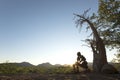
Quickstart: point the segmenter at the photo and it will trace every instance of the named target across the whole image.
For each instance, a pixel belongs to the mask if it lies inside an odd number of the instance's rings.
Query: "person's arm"
[[[80,56],[78,57],[77,58],[77,62],[80,63],[82,62],[82,60]]]

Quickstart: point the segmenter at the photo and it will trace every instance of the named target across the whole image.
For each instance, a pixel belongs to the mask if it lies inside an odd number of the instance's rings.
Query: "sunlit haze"
[[[88,36],[89,32],[87,34],[85,28],[83,28],[81,32],[76,28],[73,12],[74,13],[82,14],[84,10],[91,8],[88,15],[92,14],[93,12],[97,12],[98,7],[98,3],[97,0],[0,0],[0,63],[8,61],[11,62],[22,62],[24,61],[29,62],[35,65],[46,62],[50,62],[52,64],[73,64],[76,60],[76,53],[79,51],[85,56],[88,62],[92,62],[93,58],[93,53],[92,55],[91,49],[86,46],[82,46],[85,44],[80,40],[83,40]],[[107,51],[108,60],[110,61],[113,58],[110,56],[113,56],[114,52],[111,52]],[[113,54],[108,54],[111,53]]]

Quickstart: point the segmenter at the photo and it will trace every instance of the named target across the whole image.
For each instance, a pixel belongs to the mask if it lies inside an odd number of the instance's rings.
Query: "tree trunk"
[[[103,41],[98,34],[97,30],[96,29],[92,23],[88,20],[86,18],[86,22],[90,25],[90,27],[93,32],[95,41],[94,42],[96,43],[92,44],[91,43],[91,47],[93,52],[93,70],[96,72],[101,72],[102,67],[106,64],[107,64],[107,60],[106,53],[105,45],[104,45]]]
[[[99,64],[100,59],[99,55],[95,49],[94,44],[92,43],[90,43],[93,53],[93,71],[95,72],[99,72],[100,71]]]

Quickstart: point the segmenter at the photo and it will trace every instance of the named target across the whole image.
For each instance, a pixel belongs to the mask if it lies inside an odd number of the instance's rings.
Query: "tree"
[[[77,16],[78,19],[76,21],[77,26],[80,27],[79,24],[81,25],[81,28],[83,23],[84,25],[85,21],[88,25],[87,29],[91,29],[93,34],[93,39],[89,40],[88,38],[87,41],[89,41],[90,44],[93,52],[93,70],[96,72],[101,72],[102,67],[106,64],[107,64],[107,62],[106,51],[105,46],[102,39],[101,39],[99,34],[96,28],[95,27],[94,20],[96,19],[92,17],[96,17],[94,16],[90,17],[86,17],[86,14],[88,11],[89,10],[85,11],[83,15],[75,14],[73,15]]]
[[[87,24],[88,22],[88,26],[87,29],[91,29],[93,34],[93,39],[86,39],[85,41],[89,42],[89,46],[90,45],[93,52],[93,70],[97,72],[100,72],[102,68],[106,63],[107,65],[107,60],[106,55],[105,44],[108,47],[112,48],[110,49],[116,48],[120,50],[120,1],[118,0],[99,0],[99,4],[98,15],[97,13],[92,15],[93,16],[87,17],[86,16],[86,12],[87,14],[88,10],[83,13],[85,14],[81,15],[77,14],[74,15],[78,17],[78,19],[76,21],[77,27],[80,24],[81,25],[86,22]]]

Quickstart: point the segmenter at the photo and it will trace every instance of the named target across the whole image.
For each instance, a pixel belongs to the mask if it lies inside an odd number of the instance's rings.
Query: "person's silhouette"
[[[80,52],[77,52],[77,62],[75,62],[75,65],[74,63],[73,68],[75,72],[79,72],[79,67],[81,67],[85,69],[86,70],[88,70],[88,65],[86,64],[88,64],[85,57],[83,55],[82,56]]]

